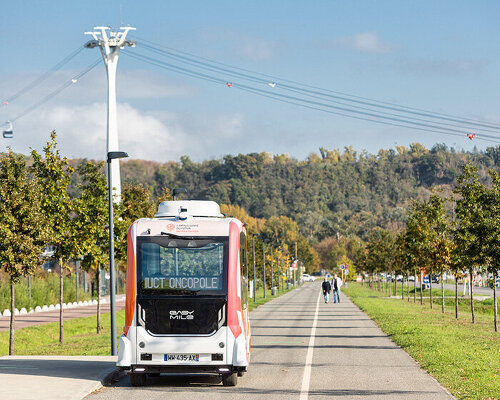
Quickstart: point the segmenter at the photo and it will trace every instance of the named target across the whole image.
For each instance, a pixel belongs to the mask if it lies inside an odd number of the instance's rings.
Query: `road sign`
[[[344,270],[345,269],[345,265],[343,264],[341,264],[340,267],[341,270]]]
[[[347,276],[349,272],[348,269],[345,269],[344,273],[345,273]]]

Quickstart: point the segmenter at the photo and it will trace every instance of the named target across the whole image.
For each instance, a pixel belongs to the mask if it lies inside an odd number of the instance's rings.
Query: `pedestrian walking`
[[[342,280],[335,274],[332,280],[333,293],[333,297],[334,303],[337,303],[337,301],[340,303],[339,291],[342,284]]]
[[[331,291],[331,285],[326,276],[324,278],[324,282],[322,283],[322,287],[325,303],[328,303],[329,301],[329,294]]]

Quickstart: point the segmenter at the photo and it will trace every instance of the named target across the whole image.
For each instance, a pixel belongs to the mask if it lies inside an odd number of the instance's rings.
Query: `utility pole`
[[[282,274],[284,271],[283,254],[284,249],[282,249],[282,251],[280,255],[280,260],[281,270]],[[281,283],[282,289],[283,292],[284,290],[284,286],[283,286],[284,284],[282,278],[281,280],[282,276],[280,276]]]
[[[280,292],[280,282],[281,278],[280,273],[280,255],[281,249],[282,248],[278,247],[277,261],[278,277],[278,292]]]
[[[273,287],[274,287],[273,282],[273,276],[274,272],[273,265],[273,257],[274,253],[273,248],[273,244],[271,244],[271,288],[272,292],[274,290]],[[272,293],[271,294],[272,296]]]
[[[255,250],[255,234],[253,234],[252,242],[253,244],[253,297],[255,303],[256,301],[256,269]]]
[[[299,266],[299,259],[297,256],[297,242],[295,242],[295,266],[293,272],[293,286],[295,286],[295,283],[297,279],[297,269]]]
[[[262,243],[263,241],[263,295],[265,299],[266,297],[266,269],[265,260],[266,262],[265,255],[265,242],[263,239]]]
[[[107,143],[106,154],[112,152],[119,151],[117,120],[116,81],[116,74],[119,50],[126,46],[135,47],[135,41],[126,40],[127,33],[131,30],[136,30],[132,27],[121,27],[119,32],[110,31],[110,27],[100,27],[94,27],[94,31],[90,32],[85,32],[86,35],[91,35],[94,39],[87,42],[83,47],[88,48],[99,47],[106,67],[107,79]],[[119,203],[121,198],[121,184],[119,164],[119,159],[113,159],[111,163],[111,180],[114,184],[113,191],[113,202]],[[111,181],[108,175],[108,184]]]

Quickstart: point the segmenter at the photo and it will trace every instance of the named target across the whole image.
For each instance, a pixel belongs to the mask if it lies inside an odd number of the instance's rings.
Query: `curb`
[[[105,371],[97,378],[98,380],[93,386],[89,387],[85,394],[81,398],[82,400],[91,394],[97,391],[106,386],[110,386],[111,384],[116,382],[120,380],[125,374],[117,369],[118,368],[114,367]]]

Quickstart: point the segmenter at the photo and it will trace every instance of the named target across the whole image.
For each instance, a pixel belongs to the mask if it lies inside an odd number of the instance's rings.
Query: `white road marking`
[[[309,393],[310,380],[312,365],[315,336],[318,317],[320,301],[322,293],[321,290],[318,296],[316,310],[315,309],[314,319],[311,331],[309,343],[306,358],[303,378],[302,383],[300,396],[299,400],[307,400]]]

